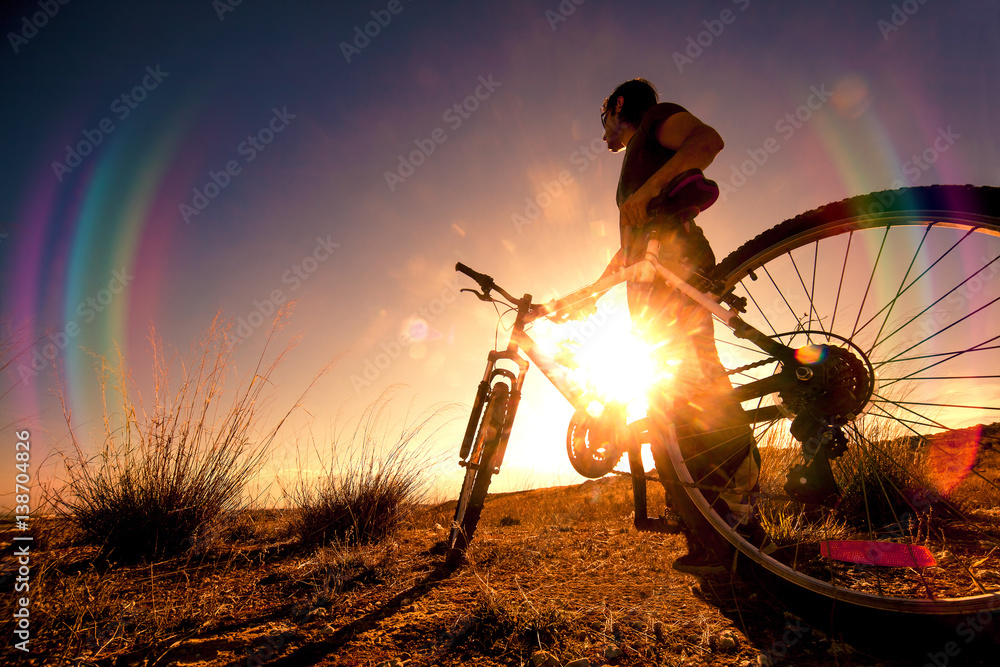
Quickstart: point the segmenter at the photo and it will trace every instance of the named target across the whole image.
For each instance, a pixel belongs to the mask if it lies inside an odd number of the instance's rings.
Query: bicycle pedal
[[[638,532],[653,532],[667,534],[677,534],[682,532],[682,527],[678,519],[671,517],[646,517],[645,519],[637,518],[633,521]]]

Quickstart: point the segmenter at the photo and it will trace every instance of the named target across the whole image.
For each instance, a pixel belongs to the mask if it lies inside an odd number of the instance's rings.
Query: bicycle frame
[[[787,366],[797,366],[793,350],[768,337],[740,319],[738,308],[722,306],[718,296],[698,289],[658,262],[659,242],[655,235],[649,242],[645,258],[593,283],[543,305],[532,304],[530,293],[517,300],[492,283],[492,279],[460,266],[456,267],[478,281],[485,292],[480,298],[488,299],[489,289],[496,289],[518,310],[507,348],[489,352],[485,373],[478,387],[473,410],[462,445],[460,459],[467,457],[483,408],[484,400],[494,382],[504,377],[510,384],[510,401],[493,470],[498,473],[503,460],[530,360],[576,409],[586,409],[583,391],[525,330],[525,326],[538,319],[571,313],[585,302],[597,297],[625,281],[650,284],[658,278],[688,297],[732,330],[737,337],[747,340]],[[636,527],[641,530],[657,530],[656,520],[646,516],[645,472],[641,462],[640,448],[645,442],[645,419],[627,425],[622,448],[628,455],[633,481]],[[750,383],[733,390],[733,400],[740,402],[774,393],[794,381],[784,373]],[[772,420],[780,415],[776,406],[757,408],[747,423]],[[517,372],[496,365],[504,360],[517,366]]]

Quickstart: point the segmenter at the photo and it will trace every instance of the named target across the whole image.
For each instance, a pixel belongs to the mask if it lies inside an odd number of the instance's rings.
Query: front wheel
[[[466,465],[466,472],[449,537],[447,561],[453,565],[458,563],[472,539],[481,515],[488,489],[494,470],[496,457],[503,435],[508,405],[509,387],[500,381],[491,390],[486,400],[486,406]]]
[[[753,421],[762,460],[759,491],[753,498],[764,540],[746,541],[709,507],[679,450],[669,452],[691,498],[717,531],[754,562],[789,583],[835,601],[886,612],[955,617],[996,607],[1000,589],[1000,428],[1000,331],[1000,188],[928,185],[850,198],[798,216],[763,233],[721,261],[714,277],[750,304],[743,320],[799,353],[798,362],[817,372],[803,372],[799,385],[742,405]],[[781,373],[781,364],[717,325],[718,348],[736,386]],[[829,451],[820,461],[833,478],[810,472],[812,450],[788,432],[795,422],[807,423],[820,414],[813,430]],[[803,491],[812,482],[821,488],[811,496]]]

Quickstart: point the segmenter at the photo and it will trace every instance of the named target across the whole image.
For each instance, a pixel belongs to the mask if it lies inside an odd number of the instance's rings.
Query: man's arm
[[[621,206],[622,223],[635,226],[645,224],[650,218],[647,208],[650,201],[661,193],[664,187],[677,175],[689,169],[706,169],[725,145],[719,133],[688,112],[674,113],[664,120],[656,131],[657,140],[665,147],[676,151],[675,155],[656,172],[634,193]]]
[[[623,252],[621,248],[619,248],[600,277],[599,279],[602,279],[619,271],[623,266]]]
[[[607,290],[584,299],[577,303],[575,308],[571,312],[562,314],[557,320],[561,322],[573,319],[585,319],[593,314],[597,311],[596,302]],[[601,275],[598,280],[604,279],[622,269],[624,265],[623,252],[620,247]]]

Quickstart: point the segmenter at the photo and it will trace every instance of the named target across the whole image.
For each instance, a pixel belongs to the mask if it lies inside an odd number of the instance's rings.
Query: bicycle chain
[[[728,371],[727,372],[728,375],[734,375],[778,361],[776,358],[771,357]]]

